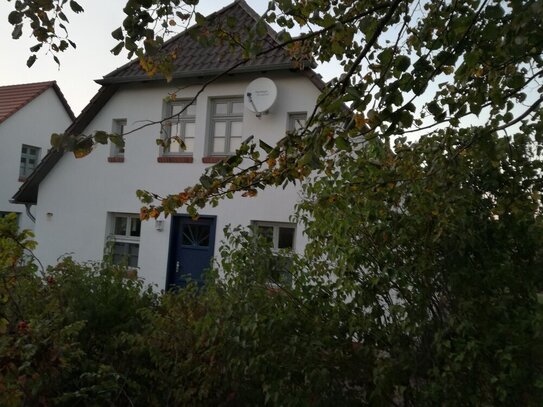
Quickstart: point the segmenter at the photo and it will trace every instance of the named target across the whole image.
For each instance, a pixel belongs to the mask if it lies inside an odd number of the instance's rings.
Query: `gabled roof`
[[[206,17],[205,24],[195,25],[167,41],[162,49],[167,52],[175,51],[176,57],[174,63],[173,78],[199,77],[214,75],[223,72],[244,60],[242,47],[232,47],[228,40],[222,41],[218,40],[209,47],[198,42],[194,35],[218,28],[227,33],[229,37],[239,36],[242,43],[247,36],[247,30],[254,26],[260,18],[256,12],[242,0],[237,0],[222,9]],[[235,73],[295,68],[293,61],[284,48],[277,47],[276,34],[266,23],[266,33],[259,39],[263,42],[262,50],[267,52],[254,59],[249,60],[230,72]],[[142,80],[163,80],[162,76],[150,78],[141,68],[138,60],[134,60],[113,71],[97,82],[101,84],[131,82]]]
[[[76,119],[64,96],[55,81],[47,81],[49,82],[44,82],[24,84],[4,86],[0,86],[0,123],[3,122],[47,90],[51,88],[55,91],[58,97],[72,121]]]

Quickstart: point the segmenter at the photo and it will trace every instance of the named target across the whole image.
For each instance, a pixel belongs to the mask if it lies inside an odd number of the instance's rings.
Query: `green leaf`
[[[273,147],[264,142],[265,141],[259,140],[259,144],[260,148],[262,148],[266,153],[270,153],[273,149]]]
[[[70,2],[69,4],[73,12],[74,11],[76,13],[80,13],[84,11],[84,10],[76,1],[72,0],[70,0]]]
[[[18,39],[21,37],[22,33],[22,24],[16,24],[11,34],[13,39]]]
[[[119,41],[122,41],[124,38],[122,27],[119,27],[111,33],[111,36],[115,39]]]
[[[411,63],[411,61],[409,57],[405,55],[400,55],[396,58],[395,63],[395,68],[403,72],[407,70],[409,67]]]
[[[124,46],[124,42],[120,42],[113,48],[109,51],[115,55],[119,55],[121,51],[122,51]]]
[[[8,22],[13,25],[19,24],[21,23],[23,18],[23,14],[17,11],[12,11],[8,16]]]
[[[35,62],[37,58],[35,54],[31,55],[28,59],[26,63],[27,67],[32,67],[32,66]]]
[[[96,133],[94,135],[94,139],[97,143],[102,144],[107,144],[108,142],[109,136],[106,132],[102,131],[96,131]]]

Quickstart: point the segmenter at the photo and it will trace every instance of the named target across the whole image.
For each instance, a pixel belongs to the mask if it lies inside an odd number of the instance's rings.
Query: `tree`
[[[257,141],[243,144],[234,156],[208,169],[198,184],[164,197],[145,191],[137,192],[144,203],[142,218],[174,213],[180,207],[191,212],[239,192],[249,198],[265,187],[300,181],[306,195],[297,212],[311,240],[304,257],[293,266],[293,286],[281,288],[288,303],[282,316],[270,311],[264,321],[294,321],[304,308],[319,330],[298,327],[302,339],[322,335],[324,344],[351,343],[358,365],[344,369],[346,388],[358,392],[357,400],[372,404],[434,405],[439,404],[500,405],[537,405],[541,398],[541,362],[536,356],[542,338],[536,293],[542,286],[542,208],[543,79],[543,5],[537,1],[422,1],[276,0],[249,33],[259,31],[265,22],[302,32],[296,37],[280,31],[276,39],[301,63],[337,60],[344,72],[327,84],[304,129],[286,135],[275,147]],[[156,20],[149,10],[167,10],[159,18],[173,15],[174,7],[193,3],[130,1],[128,10],[141,18],[113,33],[123,46],[141,57],[151,73],[168,77],[167,58],[157,49],[163,39],[146,30]],[[225,268],[244,281],[241,273],[258,270],[251,242],[237,242],[240,250],[225,258]],[[274,361],[273,352],[259,358],[258,349],[265,349],[267,327],[249,316],[240,327],[245,335],[260,329],[260,341],[253,349],[255,374],[263,360]],[[109,136],[103,134],[74,139],[74,148],[106,141]],[[251,41],[241,41],[249,59],[266,51]],[[206,41],[227,41],[220,31],[207,36]],[[304,341],[293,347],[293,354],[304,354]],[[322,372],[322,384],[331,372]],[[330,351],[342,361],[342,353]]]

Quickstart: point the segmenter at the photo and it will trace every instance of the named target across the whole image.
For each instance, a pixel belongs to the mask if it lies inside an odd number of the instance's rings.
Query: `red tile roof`
[[[74,116],[67,102],[55,81],[44,82],[4,86],[0,86],[0,124],[8,118],[21,109],[48,89],[53,88],[61,101],[72,120],[74,120]]]

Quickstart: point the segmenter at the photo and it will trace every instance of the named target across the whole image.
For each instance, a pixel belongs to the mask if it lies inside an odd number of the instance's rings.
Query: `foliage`
[[[6,243],[14,253],[2,256],[4,301],[3,324],[10,334],[1,338],[3,386],[11,400],[36,400],[37,395],[68,403],[101,396],[119,403],[179,404],[384,405],[540,405],[543,398],[541,316],[536,293],[542,289],[542,171],[543,115],[542,3],[534,0],[422,2],[405,0],[387,2],[310,0],[301,2],[274,0],[262,20],[285,28],[302,30],[296,39],[284,31],[277,36],[296,61],[338,61],[344,72],[326,85],[304,129],[286,135],[275,147],[259,142],[243,144],[235,155],[208,169],[198,184],[164,197],[138,190],[144,219],[185,209],[191,214],[239,191],[250,198],[267,186],[304,181],[305,198],[298,207],[298,218],[310,239],[305,255],[292,261],[292,285],[269,286],[273,254],[241,230],[229,236],[229,244],[221,251],[223,278],[211,280],[201,293],[194,288],[162,297],[158,303],[146,295],[129,295],[120,308],[130,316],[128,320],[94,303],[72,294],[82,291],[99,297],[110,291],[91,289],[104,273],[68,262],[66,267],[91,277],[71,280],[60,265],[60,291],[51,288],[32,272],[13,279],[21,255],[17,245]],[[131,44],[153,35],[144,28],[154,23],[150,8],[184,3],[130,1],[131,10],[145,18],[114,32],[114,36],[137,55],[145,47]],[[110,136],[102,133],[69,141],[58,140],[59,146],[86,154],[95,143],[105,143]],[[140,292],[138,284],[108,278],[103,282],[121,291]],[[30,314],[39,335],[28,335],[19,309]],[[32,349],[54,349],[63,362],[43,363],[53,357],[47,352],[24,353]],[[18,367],[41,373],[18,381]],[[261,49],[246,43],[248,58],[259,56]],[[35,293],[36,300],[22,300],[25,293]],[[99,331],[105,325],[112,336]],[[159,64],[145,63],[153,71]],[[60,293],[72,293],[69,301]],[[69,305],[60,313],[60,303]]]
[[[34,64],[37,58],[37,54],[45,44],[48,50],[51,54],[56,63],[60,65],[60,61],[56,54],[66,51],[70,46],[75,49],[76,45],[68,36],[67,28],[69,20],[66,14],[67,4],[73,13],[80,13],[84,11],[82,7],[74,0],[42,0],[38,1],[28,0],[16,0],[14,3],[14,9],[8,16],[8,22],[13,25],[12,38],[19,39],[23,33],[25,22],[29,25],[32,37],[38,42],[29,49],[31,53],[27,61],[27,66],[30,67]]]
[[[80,265],[67,258],[41,278],[29,263],[14,270],[12,265],[1,269],[3,299],[1,313],[8,327],[0,337],[0,404],[8,406],[27,405],[332,405],[540,405],[542,394],[541,306],[536,303],[535,287],[541,284],[541,219],[524,216],[513,207],[533,204],[530,194],[503,195],[504,184],[487,185],[496,196],[481,195],[462,171],[453,171],[450,183],[443,186],[415,171],[421,186],[417,194],[403,198],[403,210],[386,200],[377,208],[367,194],[382,194],[386,185],[352,191],[353,184],[338,177],[321,179],[307,189],[307,200],[301,205],[300,216],[306,219],[312,242],[303,257],[273,252],[263,239],[255,239],[250,231],[235,228],[221,248],[221,268],[210,273],[204,288],[192,287],[158,296],[142,289],[141,282],[125,276],[125,271],[111,265]],[[471,166],[480,176],[496,170],[483,159],[467,155],[458,160],[458,167]],[[289,257],[291,283],[277,282],[270,264],[281,264],[275,257]],[[434,188],[462,189],[461,198],[443,202],[435,199]],[[509,203],[508,226],[502,228],[494,214],[500,203]],[[343,157],[344,170],[365,166],[360,157]],[[426,147],[412,146],[407,155],[418,161],[417,148],[436,147],[431,140]],[[383,221],[375,222],[375,211],[386,211]],[[374,145],[374,154],[384,153],[383,145]],[[379,240],[387,246],[386,254],[374,243]],[[506,238],[514,245],[490,244]],[[413,241],[412,229],[425,230]],[[468,225],[459,211],[470,212]],[[316,222],[314,215],[329,215]],[[343,233],[329,233],[333,227]],[[516,244],[522,232],[523,244]]]
[[[540,83],[543,73],[541,17],[543,13],[541,2],[534,0],[516,0],[507,2],[496,0],[444,1],[395,0],[390,2],[313,0],[305,1],[280,0],[271,2],[261,19],[251,27],[239,28],[240,35],[232,35],[228,30],[235,21],[206,26],[191,33],[203,43],[211,45],[230,40],[230,45],[241,49],[244,56],[240,64],[269,52],[260,41],[268,23],[281,30],[276,38],[302,69],[308,61],[325,62],[336,61],[342,69],[324,88],[321,96],[304,129],[286,135],[275,147],[259,142],[245,144],[229,159],[209,169],[197,184],[165,197],[145,190],[137,193],[143,203],[142,218],[156,217],[163,213],[170,214],[182,208],[193,214],[207,203],[213,204],[240,191],[249,198],[265,187],[303,180],[313,171],[322,171],[334,163],[327,158],[335,152],[354,149],[361,139],[387,138],[408,135],[437,135],[440,128],[454,129],[465,136],[461,147],[470,145],[473,137],[481,138],[519,131],[537,134],[536,143],[541,143],[543,89]],[[195,11],[196,1],[168,1],[128,0],[124,10],[127,16],[122,25],[111,34],[119,41],[114,53],[124,50],[139,57],[142,68],[152,75],[159,74],[170,80],[175,51],[160,48],[165,38],[176,28],[184,29],[193,17],[202,27],[205,19]],[[53,135],[52,145],[74,152],[78,158],[90,153],[94,145],[112,142],[123,145],[122,136],[98,132],[94,134]],[[16,8],[23,4],[37,8],[28,16],[20,11],[17,20],[43,14],[51,8],[50,2],[16,1]],[[162,119],[144,123],[143,127],[164,123]],[[66,1],[62,0],[55,5],[61,10]],[[294,38],[290,31],[300,32]],[[53,26],[50,35],[57,35]]]

